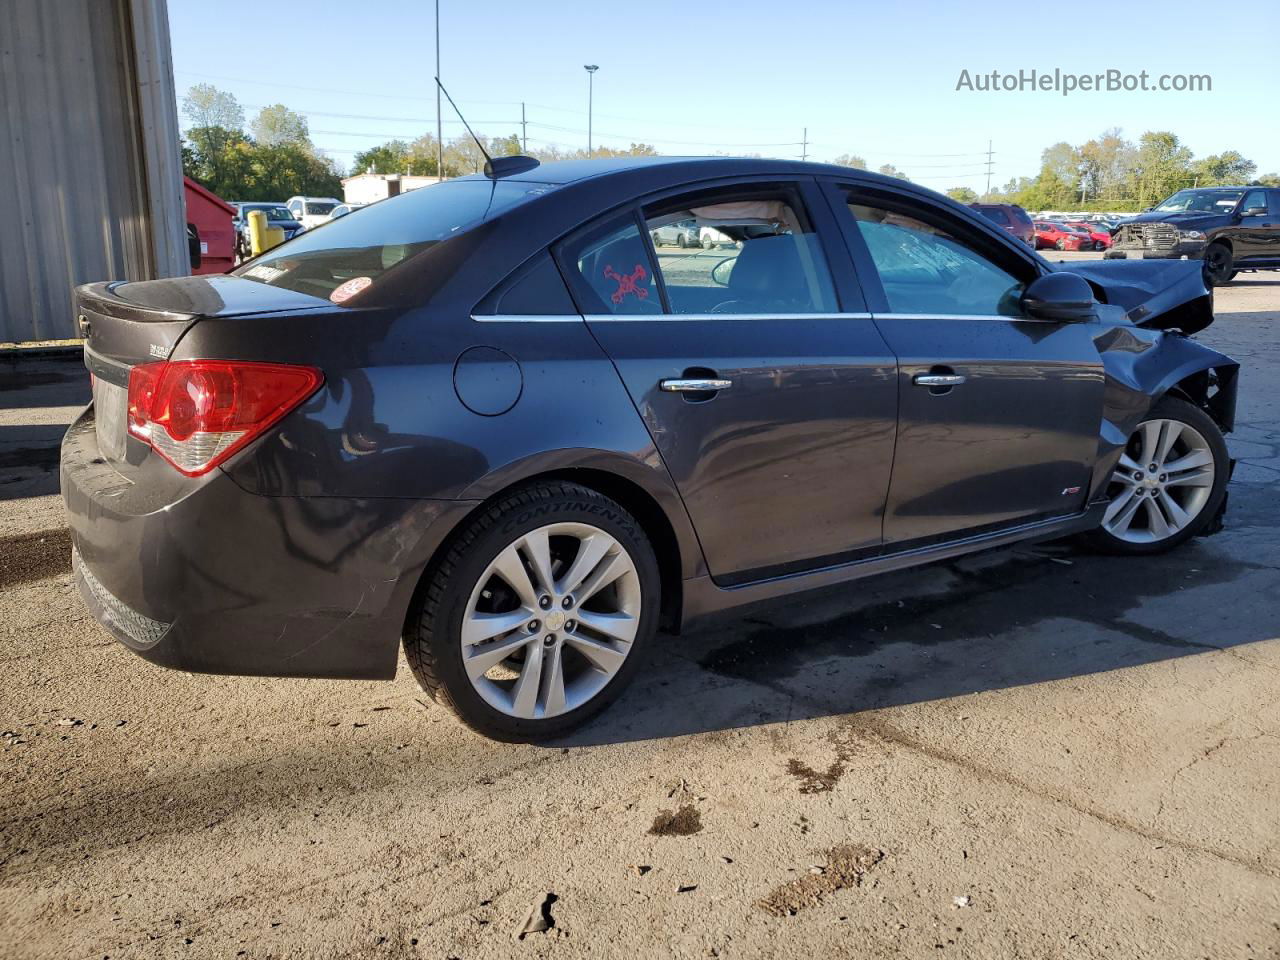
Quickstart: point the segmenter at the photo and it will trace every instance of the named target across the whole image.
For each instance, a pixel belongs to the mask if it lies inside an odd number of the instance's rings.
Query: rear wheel
[[[686,236],[682,233],[678,235],[677,242],[677,246],[683,250],[687,245]]]
[[[632,677],[656,629],[661,590],[656,558],[647,537],[627,511],[605,496],[573,483],[540,483],[509,494],[484,511],[464,529],[425,585],[419,610],[405,637],[406,657],[425,691],[470,727],[487,736],[508,741],[533,741],[563,735],[612,703]]]
[[[1203,410],[1179,398],[1167,397],[1158,402],[1135,430],[1119,460],[1106,490],[1109,501],[1101,526],[1089,536],[1094,545],[1110,553],[1146,555],[1167,551],[1205,530],[1221,506],[1229,470],[1229,455],[1219,428]]]
[[[1215,286],[1226,284],[1236,275],[1236,271],[1232,269],[1232,252],[1224,243],[1212,243],[1204,252],[1204,272],[1206,280],[1210,285]]]
[[[1064,251],[1066,248],[1064,240],[1060,239],[1054,243],[1055,248],[1060,251]]]
[[[661,242],[658,234],[656,232],[651,235],[653,244],[655,249],[661,246]]]

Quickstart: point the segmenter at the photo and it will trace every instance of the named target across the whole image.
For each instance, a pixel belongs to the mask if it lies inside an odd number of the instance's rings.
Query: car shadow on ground
[[[677,637],[663,635],[644,675],[609,711],[557,745],[592,745],[658,739],[874,710],[1107,672],[1274,638],[1276,623],[1266,616],[1234,624],[1231,610],[1221,611],[1221,621],[1233,627],[1204,636],[1193,623],[1175,633],[1149,626],[1150,617],[1134,615],[1146,601],[1168,599],[1187,588],[1226,583],[1255,573],[1274,582],[1276,567],[1227,558],[1207,540],[1196,540],[1166,556],[1140,559],[1100,556],[1068,543],[1019,548],[862,581]]]

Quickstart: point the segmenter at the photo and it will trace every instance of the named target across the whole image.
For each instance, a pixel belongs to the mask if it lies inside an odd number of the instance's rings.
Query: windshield
[[[332,211],[337,204],[329,202],[307,202],[305,205],[305,215],[327,215]]]
[[[1234,208],[1243,194],[1243,190],[1230,191],[1216,190],[1189,190],[1181,190],[1153,209],[1157,212],[1227,212]]]
[[[503,213],[520,203],[551,189],[548,185],[507,181],[461,180],[422,188],[365,208],[359,217],[344,216],[330,221],[322,228],[303,233],[233,271],[233,275],[329,299],[341,304],[373,284],[388,270],[439,243]]]

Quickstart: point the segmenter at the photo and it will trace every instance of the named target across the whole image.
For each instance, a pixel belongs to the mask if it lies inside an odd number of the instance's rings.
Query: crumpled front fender
[[[1181,334],[1142,328],[1119,322],[1108,326],[1094,339],[1104,366],[1105,382],[1103,416],[1100,431],[1100,443],[1091,486],[1094,496],[1100,496],[1123,448],[1141,420],[1157,401],[1174,389],[1208,412],[1226,433],[1233,429],[1239,364],[1227,356]]]

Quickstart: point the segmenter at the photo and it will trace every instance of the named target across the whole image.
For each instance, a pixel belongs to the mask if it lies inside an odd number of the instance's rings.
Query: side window
[[[948,230],[905,213],[862,202],[852,196],[848,205],[877,271],[892,313],[1021,316],[1020,297],[1024,285],[1018,278],[973,249]]]
[[[576,316],[577,310],[573,304],[559,272],[548,253],[544,251],[505,280],[478,304],[473,312],[474,316]]]
[[[1270,213],[1272,217],[1280,217],[1280,190],[1271,190],[1269,193],[1269,203]]]
[[[644,210],[647,231],[665,244],[655,246],[658,266],[672,314],[774,315],[832,313],[838,310],[832,279],[816,233],[797,196],[785,188],[740,187],[697,193],[652,204]],[[665,246],[672,227],[680,231],[675,242],[684,239],[684,248]]]
[[[575,238],[564,247],[563,255],[585,313],[625,315],[646,314],[661,314],[663,309],[647,247],[634,218],[629,215],[624,219],[612,221]]]
[[[1241,212],[1244,213],[1250,210],[1260,208],[1265,212],[1267,208],[1267,198],[1265,192],[1261,190],[1253,190],[1246,193],[1240,208]]]

